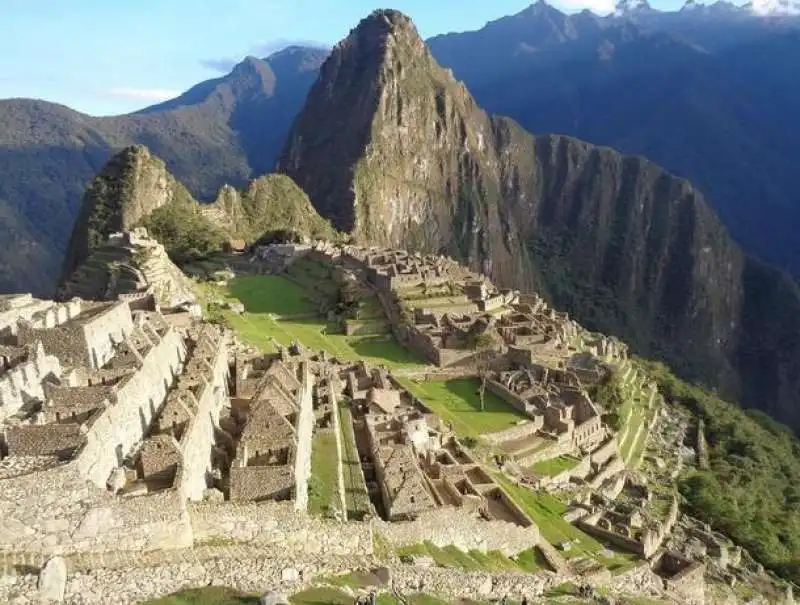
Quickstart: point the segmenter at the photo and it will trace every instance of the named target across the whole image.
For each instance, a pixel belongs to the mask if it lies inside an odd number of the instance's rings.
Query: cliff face
[[[749,362],[788,333],[763,314],[767,304],[790,310],[800,299],[788,284],[779,286],[736,247],[702,197],[691,185],[642,158],[630,157],[571,138],[554,136],[534,137],[507,118],[491,118],[477,106],[465,88],[434,61],[408,18],[394,11],[376,11],[333,50],[292,130],[279,166],[307,192],[320,212],[360,241],[454,254],[506,286],[538,289],[587,326],[623,337],[640,354],[665,359],[685,376],[702,379],[750,405],[764,406],[763,385],[774,385],[779,418],[794,420],[792,403],[798,392],[800,357],[797,347],[755,367]]]

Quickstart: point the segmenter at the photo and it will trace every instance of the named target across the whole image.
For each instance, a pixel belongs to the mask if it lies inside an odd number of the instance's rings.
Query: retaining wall
[[[222,540],[245,541],[295,553],[345,555],[354,553],[373,554],[372,523],[346,523],[299,514],[294,510],[292,502],[239,503],[226,502],[216,503],[188,503],[188,512],[196,543]]]

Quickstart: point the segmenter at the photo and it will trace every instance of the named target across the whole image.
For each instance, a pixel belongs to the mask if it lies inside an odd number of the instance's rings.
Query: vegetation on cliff
[[[681,479],[680,490],[691,512],[751,551],[763,564],[795,582],[800,581],[800,442],[789,429],[757,410],[743,410],[724,401],[714,394],[678,379],[662,363],[642,362],[650,376],[655,379],[667,401],[683,406],[704,423],[710,464],[708,470],[693,470]]]
[[[218,252],[227,240],[225,233],[189,204],[171,204],[159,208],[143,219],[141,224],[147,228],[149,234],[162,244],[170,257],[176,264],[180,265],[208,257],[215,252]]]
[[[215,202],[207,207],[218,210],[227,219],[224,228],[234,236],[249,242],[253,242],[265,236],[276,233],[293,234],[319,239],[335,240],[337,235],[331,224],[317,213],[307,195],[288,176],[277,174],[270,174],[251,181],[246,189],[239,191],[226,187],[221,190]]]

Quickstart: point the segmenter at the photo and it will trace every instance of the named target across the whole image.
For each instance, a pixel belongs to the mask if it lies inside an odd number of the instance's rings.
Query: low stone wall
[[[495,445],[506,442],[533,436],[539,429],[539,425],[530,421],[524,421],[517,425],[499,432],[482,434],[482,438],[490,443]]]
[[[204,502],[188,504],[188,512],[196,543],[221,540],[244,541],[254,544],[267,545],[293,553],[345,555],[350,554],[373,554],[372,523],[346,523],[308,516],[294,511],[292,502],[238,503],[228,502],[214,503]]]
[[[436,567],[426,568],[407,566],[398,566],[392,570],[394,584],[406,595],[417,592],[423,592],[447,598],[471,599],[482,602],[499,600],[506,596],[515,601],[520,601],[524,597],[530,599],[540,596],[555,586],[564,582],[564,577],[551,572],[541,572],[536,574],[469,572]]]
[[[642,542],[623,536],[620,534],[606,530],[592,523],[587,522],[583,520],[579,520],[574,524],[584,532],[594,537],[612,544],[627,551],[643,556],[645,550]]]
[[[511,391],[498,381],[494,380],[487,380],[487,389],[502,399],[521,413],[527,415],[527,406],[525,401],[516,394]]]
[[[484,552],[498,549],[508,556],[513,556],[538,544],[540,538],[538,528],[534,525],[522,527],[516,524],[503,521],[488,521],[466,514],[455,507],[443,507],[422,513],[414,521],[391,523],[376,521],[376,527],[385,538],[396,547],[411,545],[427,541],[441,547],[452,545],[466,551],[475,549]]]

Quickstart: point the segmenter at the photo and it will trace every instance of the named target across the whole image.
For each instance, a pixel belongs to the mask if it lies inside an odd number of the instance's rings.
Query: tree
[[[491,364],[495,347],[495,340],[488,331],[485,331],[472,337],[472,348],[475,354],[474,358],[480,382],[480,388],[479,392],[480,400],[480,407],[481,411],[485,411],[485,396],[486,384],[490,374],[491,368]]]

